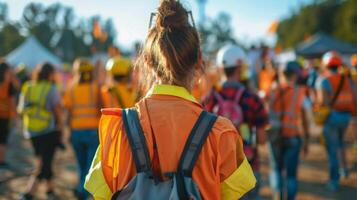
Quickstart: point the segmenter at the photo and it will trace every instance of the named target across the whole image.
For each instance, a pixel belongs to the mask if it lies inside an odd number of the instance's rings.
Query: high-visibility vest
[[[135,104],[135,97],[134,90],[126,85],[127,84],[118,84],[116,85],[111,87],[103,86],[101,90],[101,94],[103,106],[105,108],[126,108],[133,107]]]
[[[9,94],[9,88],[10,84],[8,83],[0,83],[0,118],[3,119],[7,119],[10,117],[11,113],[11,98]]]
[[[351,73],[351,77],[354,84],[354,88],[355,86],[357,90],[357,69],[352,69]],[[352,113],[353,116],[357,116],[357,105],[355,105],[353,110]],[[355,101],[357,101],[356,99]]]
[[[300,135],[299,124],[299,120],[303,101],[306,93],[303,87],[296,86],[294,87],[290,87],[282,88],[272,91],[270,98],[270,106],[271,110],[270,111],[273,115],[278,117],[280,120],[281,134],[288,137]],[[281,121],[280,116],[283,116]],[[280,101],[284,101],[283,103]]]
[[[268,93],[271,87],[273,82],[274,82],[275,73],[273,71],[263,70],[262,70],[259,75],[259,88],[260,90],[266,92],[264,93]]]
[[[99,105],[99,88],[97,84],[93,83],[82,83],[84,84],[79,84],[72,87],[69,92],[69,97],[71,102],[70,109],[71,123],[71,128],[76,129],[88,129],[97,128],[99,123],[100,110]]]
[[[53,118],[53,113],[46,108],[47,101],[49,97],[48,96],[53,86],[52,83],[45,81],[40,82],[36,83],[30,82],[32,83],[27,83],[23,86],[22,93],[25,99],[23,113],[23,122],[25,129],[33,133],[42,133],[48,129]]]
[[[153,88],[152,93],[137,104],[141,125],[145,134],[145,139],[148,145],[148,149],[151,160],[154,160],[154,149],[153,144],[156,143],[158,148],[158,157],[163,159],[159,162],[162,172],[177,170],[175,169],[186,140],[186,136],[181,134],[188,134],[197,118],[197,113],[202,112],[202,108],[188,92],[185,88],[174,86],[160,85]],[[192,176],[198,183],[201,195],[206,199],[237,199],[255,186],[255,178],[247,160],[243,158],[243,163],[237,168],[237,162],[243,154],[242,142],[235,128],[228,119],[219,118],[214,128],[202,150]],[[86,180],[86,188],[97,198],[110,199],[110,195],[124,187],[136,173],[133,159],[129,145],[129,142],[123,131],[122,109],[103,109],[103,114],[100,121],[99,130],[100,146],[92,166]],[[99,191],[103,191],[103,194],[95,195]],[[150,105],[151,113],[148,109],[147,105]],[[150,134],[151,126],[154,131]],[[215,156],[221,158],[216,161]],[[238,141],[241,145],[236,145]]]
[[[332,107],[333,110],[341,112],[352,112],[354,108],[354,102],[352,92],[351,84],[351,80],[346,76],[341,90],[335,102]],[[342,75],[338,74],[333,74],[327,78],[332,88],[332,94],[335,94],[338,88],[339,83],[342,77]]]

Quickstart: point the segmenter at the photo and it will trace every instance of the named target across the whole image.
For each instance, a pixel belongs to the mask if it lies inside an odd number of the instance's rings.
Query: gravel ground
[[[357,199],[357,150],[352,148],[352,132],[357,130],[349,130],[346,140],[349,148],[347,152],[351,173],[348,179],[342,180],[340,191],[334,192],[330,192],[325,189],[325,184],[328,179],[328,170],[326,153],[324,148],[319,143],[318,137],[319,129],[315,128],[310,147],[310,151],[307,157],[302,158],[299,170],[299,190],[297,199],[305,200],[342,199]],[[18,199],[21,192],[25,190],[28,177],[32,170],[34,165],[33,154],[29,141],[23,139],[19,131],[14,129],[9,142],[9,149],[7,159],[11,166],[11,170],[0,170],[0,200]],[[54,171],[55,169],[55,181],[56,187],[55,191],[59,198],[69,200],[74,198],[72,191],[76,184],[77,180],[76,170],[77,170],[72,148],[68,145],[66,151],[57,151],[55,158]],[[260,147],[262,163],[262,185],[261,192],[263,199],[271,199],[271,191],[268,184],[268,174],[269,168],[267,160],[267,146]],[[46,199],[45,190],[44,186],[40,186],[35,198],[40,199]]]

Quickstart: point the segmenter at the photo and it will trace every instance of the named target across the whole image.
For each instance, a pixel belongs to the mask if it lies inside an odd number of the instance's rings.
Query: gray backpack
[[[202,199],[198,188],[192,178],[192,172],[201,150],[217,118],[216,116],[205,111],[201,113],[188,138],[181,156],[178,167],[176,172],[171,172],[162,174],[170,179],[163,181],[154,175],[144,135],[140,123],[136,109],[124,109],[122,113],[123,122],[125,127],[127,137],[129,142],[136,167],[137,175],[131,179],[129,183],[124,188],[113,195],[112,200],[185,200],[187,199],[198,200]]]

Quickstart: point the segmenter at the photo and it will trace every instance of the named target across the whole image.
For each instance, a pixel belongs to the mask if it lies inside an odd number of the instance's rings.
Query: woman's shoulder
[[[219,116],[214,126],[213,127],[213,132],[221,136],[222,134],[229,133],[234,133],[238,134],[238,133],[235,127],[230,120],[224,117]]]

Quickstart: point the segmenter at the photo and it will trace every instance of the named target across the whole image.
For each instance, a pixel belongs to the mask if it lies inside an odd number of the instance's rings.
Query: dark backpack
[[[218,117],[205,111],[202,112],[192,130],[188,138],[179,162],[179,165],[176,172],[167,173],[164,175],[171,178],[165,181],[158,181],[160,179],[154,175],[146,142],[140,123],[136,109],[130,109],[124,109],[122,113],[123,121],[136,167],[137,175],[131,179],[129,183],[121,190],[115,193],[112,198],[114,200],[168,200],[181,200],[186,199],[201,200],[202,198],[198,188],[192,178],[192,172],[202,148],[217,118]]]

